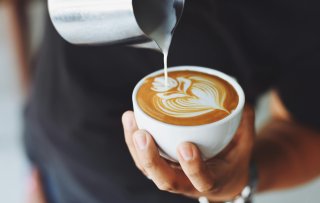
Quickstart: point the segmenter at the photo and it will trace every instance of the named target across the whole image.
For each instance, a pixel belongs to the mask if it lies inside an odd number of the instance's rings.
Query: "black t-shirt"
[[[151,202],[155,203],[196,202],[188,199],[160,191],[135,168],[124,141],[121,123],[121,114],[125,111],[131,109],[131,94],[135,84],[145,75],[162,68],[162,54],[151,50],[130,48],[125,46],[75,46],[67,43],[58,35],[47,17],[44,39],[35,61],[34,82],[26,114],[26,144],[28,153],[35,164],[46,172],[51,178],[57,202],[98,203],[102,202],[143,203]],[[319,89],[320,83],[320,30],[319,1],[315,0],[298,1],[270,0],[266,1],[246,0],[188,0],[186,4],[185,12],[175,34],[169,56],[169,65],[195,65],[218,69],[237,78],[245,91],[247,101],[253,103],[259,95],[272,88],[277,90],[289,111],[297,121],[316,128],[320,127]]]

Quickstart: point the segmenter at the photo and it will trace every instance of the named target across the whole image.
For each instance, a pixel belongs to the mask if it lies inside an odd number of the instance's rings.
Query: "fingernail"
[[[135,141],[136,145],[140,150],[144,150],[145,149],[147,144],[147,140],[146,136],[144,132],[137,132],[134,136]]]
[[[193,159],[193,152],[192,148],[188,145],[184,145],[180,147],[179,150],[180,153],[182,157],[185,161],[189,161]]]

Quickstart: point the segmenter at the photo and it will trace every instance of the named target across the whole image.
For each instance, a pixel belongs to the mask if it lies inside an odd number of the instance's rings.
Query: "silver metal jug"
[[[158,27],[171,20],[170,16],[175,16],[176,21],[172,29],[172,33],[182,14],[185,0],[48,0],[49,13],[52,21],[57,31],[64,39],[73,44],[105,44],[109,45],[114,44],[139,45],[146,48],[159,49],[150,37],[151,33],[156,31]]]

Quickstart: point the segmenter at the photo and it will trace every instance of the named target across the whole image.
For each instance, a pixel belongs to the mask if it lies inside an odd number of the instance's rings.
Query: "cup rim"
[[[239,97],[239,102],[236,108],[236,109],[233,110],[231,114],[227,116],[220,120],[210,123],[191,126],[177,125],[164,122],[156,119],[152,117],[143,111],[140,107],[138,103],[136,98],[138,91],[146,79],[160,74],[164,72],[163,68],[159,70],[151,73],[146,76],[139,81],[135,87],[133,91],[132,97],[134,109],[134,111],[138,110],[151,120],[155,122],[166,126],[187,128],[203,126],[211,126],[220,125],[225,123],[232,119],[242,111],[244,107],[245,101],[245,95],[243,90],[236,80],[236,79],[220,71],[213,69],[205,67],[185,65],[183,66],[179,66],[169,67],[168,69],[168,73],[178,71],[194,71],[207,74],[216,76],[226,81],[231,85],[233,86],[237,93]]]

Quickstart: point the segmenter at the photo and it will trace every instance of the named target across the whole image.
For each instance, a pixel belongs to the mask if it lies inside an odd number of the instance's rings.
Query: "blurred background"
[[[12,38],[12,30],[8,8],[5,2],[0,0],[0,203],[24,203],[27,195],[28,187],[29,167],[24,152],[22,142],[22,134],[23,130],[22,121],[22,116],[24,99],[21,78],[21,71],[15,51],[15,43]],[[296,203],[306,202],[308,203],[315,202],[320,202],[320,178],[304,186],[292,190],[263,194],[256,196],[256,203],[281,203],[285,202]],[[41,41],[43,26],[43,12],[44,6],[42,2],[38,1],[32,1],[29,7],[29,14],[31,30],[30,39],[31,37],[31,51],[34,52]],[[261,127],[266,119],[268,119],[268,94],[262,97],[257,109],[257,128]]]

